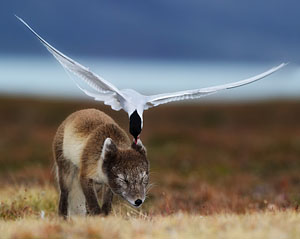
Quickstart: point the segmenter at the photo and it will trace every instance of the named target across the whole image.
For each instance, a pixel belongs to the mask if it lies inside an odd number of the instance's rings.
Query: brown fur
[[[91,214],[98,214],[102,212],[107,215],[111,208],[112,192],[120,195],[131,203],[137,198],[145,198],[145,187],[148,182],[148,174],[149,164],[146,158],[146,149],[141,145],[130,144],[130,140],[127,135],[115,122],[112,118],[100,111],[92,109],[78,111],[72,114],[60,125],[54,138],[53,147],[55,161],[58,169],[58,180],[61,192],[59,206],[59,215],[68,216],[68,203],[69,193],[72,188],[73,180],[79,180],[87,205],[87,212]],[[106,183],[109,187],[103,196],[103,204],[102,208],[99,207],[97,198],[94,187],[95,183]],[[129,187],[125,188],[124,182],[120,182],[119,175],[124,175],[124,179],[127,183]],[[129,182],[126,178],[137,178],[140,177],[139,182],[135,181]],[[102,152],[106,138],[112,139],[106,144],[105,152]],[[141,179],[142,175],[146,175],[147,179]]]

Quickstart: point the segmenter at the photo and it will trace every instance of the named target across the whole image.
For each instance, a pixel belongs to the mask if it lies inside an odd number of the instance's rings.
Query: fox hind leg
[[[68,205],[69,189],[67,180],[68,176],[66,173],[66,168],[69,166],[60,162],[59,162],[57,166],[57,173],[58,181],[60,192],[60,196],[58,210],[59,215],[64,217],[65,219],[68,215]]]
[[[64,157],[63,152],[63,130],[62,125],[58,130],[53,143],[53,153],[55,162],[57,177],[58,182],[60,191],[60,196],[58,210],[58,214],[65,218],[71,214],[84,214],[85,210],[85,205],[81,207],[81,204],[85,204],[81,187],[80,187],[78,179],[78,168],[72,163]]]
[[[83,193],[83,191],[80,182],[78,172],[79,171],[78,168],[75,168],[72,176],[72,180],[70,189],[69,193],[68,208],[69,214],[70,216],[75,215],[85,215],[87,214],[86,205],[86,201],[85,196]]]

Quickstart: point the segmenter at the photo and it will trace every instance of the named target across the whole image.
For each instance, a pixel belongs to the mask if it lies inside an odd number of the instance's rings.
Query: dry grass
[[[295,210],[278,210],[273,205],[269,205],[268,209],[263,212],[250,212],[243,214],[221,213],[203,216],[196,213],[187,213],[179,212],[169,215],[150,215],[146,212],[142,210],[138,211],[131,208],[121,202],[114,204],[112,215],[108,217],[96,217],[72,218],[66,221],[58,217],[56,213],[57,195],[55,189],[51,186],[34,186],[29,189],[22,187],[17,188],[11,187],[7,187],[0,190],[2,201],[0,207],[0,225],[1,239],[18,239],[22,238],[27,239],[53,238],[57,239],[64,238],[77,239],[115,238],[133,239],[152,238],[161,239],[168,238],[177,239],[186,238],[244,238],[261,238],[265,239],[270,238],[299,238],[300,234],[300,214]]]
[[[300,232],[300,215],[292,211],[280,211],[276,212],[270,212],[246,214],[242,215],[230,214],[222,214],[207,216],[194,215],[178,213],[171,216],[157,216],[150,218],[136,218],[134,217],[126,218],[118,216],[112,216],[105,218],[96,217],[94,218],[74,218],[69,221],[63,221],[57,218],[49,219],[23,219],[16,221],[0,222],[1,238],[24,238],[28,239],[45,238],[68,238],[77,239],[114,238],[135,239],[152,238],[161,239],[170,238],[174,239],[189,238],[216,238],[245,239],[249,238],[262,239],[274,238],[278,239],[291,238],[299,238]]]
[[[245,239],[248,238],[299,238],[300,234],[300,214],[295,210],[278,210],[273,205],[269,205],[268,209],[263,212],[250,212],[243,214],[221,213],[205,216],[197,214],[190,214],[179,212],[169,215],[155,215],[151,216],[142,210],[138,211],[131,208],[120,202],[114,205],[113,214],[108,217],[97,217],[75,218],[66,221],[58,217],[56,213],[57,194],[55,190],[52,186],[35,186],[28,189],[22,187],[18,188],[10,187],[3,188],[0,192],[2,200],[0,207],[0,225],[1,239],[18,238],[34,239],[43,238],[70,238],[75,239],[118,238],[131,239],[154,238],[158,239],[163,238],[241,238]]]
[[[6,186],[0,190],[1,199],[0,204],[0,220],[6,221],[11,220],[17,220],[23,218],[34,218],[39,217],[43,210],[47,215],[52,217],[57,215],[56,211],[57,205],[57,192],[53,187],[49,186],[41,187],[43,186],[33,186],[26,188],[21,186],[21,187]]]

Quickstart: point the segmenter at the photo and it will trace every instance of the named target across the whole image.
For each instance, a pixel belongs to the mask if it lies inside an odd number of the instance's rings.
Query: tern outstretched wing
[[[106,105],[110,105],[114,110],[119,110],[122,108],[121,103],[122,101],[126,101],[125,96],[121,93],[119,89],[109,82],[104,80],[99,76],[92,72],[87,68],[65,55],[56,49],[52,46],[40,36],[22,19],[16,16],[40,41],[47,49],[65,69],[81,78],[92,88],[98,93],[94,94],[82,88],[77,84],[77,85],[83,92],[99,101],[103,101]]]
[[[90,87],[94,89],[97,93],[93,93],[81,87],[77,84],[78,88],[84,92],[84,93],[98,101],[103,101],[105,105],[110,105],[115,110],[123,109],[128,112],[127,107],[124,107],[124,102],[128,101],[127,97],[119,89],[109,82],[106,81],[85,67],[63,54],[52,46],[41,37],[23,20],[17,16],[16,16],[42,43],[47,49],[60,63],[64,68],[83,79]],[[286,65],[286,63],[282,63],[282,64],[256,76],[243,80],[227,84],[217,86],[198,89],[182,91],[171,93],[160,94],[148,96],[143,96],[138,102],[134,102],[135,108],[142,108],[145,110],[152,107],[171,102],[184,100],[195,99],[212,94],[216,93],[222,90],[234,88],[255,82],[277,71]]]
[[[163,104],[175,101],[179,101],[186,100],[195,99],[212,94],[219,92],[219,91],[238,87],[255,82],[277,71],[286,65],[288,64],[284,63],[283,63],[265,72],[250,78],[243,80],[226,84],[217,86],[198,89],[192,90],[180,91],[172,93],[167,93],[148,96],[147,103],[146,103],[149,108]]]

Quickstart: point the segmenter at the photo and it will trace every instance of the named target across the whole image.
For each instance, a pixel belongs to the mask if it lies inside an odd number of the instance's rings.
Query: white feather
[[[65,55],[56,49],[52,46],[40,36],[22,19],[16,16],[40,41],[55,58],[65,69],[76,75],[85,81],[88,85],[101,94],[106,93],[115,93],[110,96],[115,97],[117,101],[126,100],[120,91],[114,85],[109,82],[105,81],[104,79],[97,75],[92,72],[87,68]],[[116,106],[111,106],[114,107]]]

